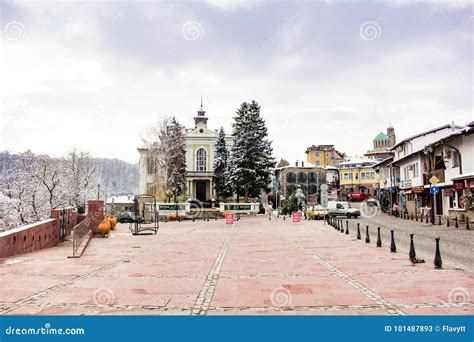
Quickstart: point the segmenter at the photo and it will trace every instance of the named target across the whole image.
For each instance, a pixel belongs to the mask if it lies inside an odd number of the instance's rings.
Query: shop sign
[[[417,187],[412,187],[412,193],[416,194],[420,194],[424,193],[424,189],[425,190],[423,186],[415,186]]]
[[[464,188],[464,181],[454,181],[453,185],[453,189],[456,191],[462,191]]]

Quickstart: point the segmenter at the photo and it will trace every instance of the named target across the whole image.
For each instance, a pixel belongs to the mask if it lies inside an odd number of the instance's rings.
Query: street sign
[[[232,214],[227,214],[226,217],[226,225],[233,225],[234,223],[234,215]]]
[[[298,212],[293,212],[292,215],[292,219],[293,223],[299,223],[301,218],[300,215],[300,213]]]
[[[438,189],[440,188],[435,185],[433,185],[430,189],[431,194],[435,195],[439,193],[440,190]]]
[[[432,185],[436,185],[439,181],[439,180],[436,176],[432,176],[429,180],[429,181]]]

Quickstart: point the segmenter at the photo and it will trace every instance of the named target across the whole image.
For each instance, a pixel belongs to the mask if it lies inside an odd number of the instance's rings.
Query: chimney
[[[298,159],[295,163],[295,166],[298,167],[298,162],[299,164]]]
[[[301,167],[304,167],[304,161],[301,161]]]

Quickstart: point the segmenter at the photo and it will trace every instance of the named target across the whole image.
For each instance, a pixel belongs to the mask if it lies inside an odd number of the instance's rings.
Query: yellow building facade
[[[379,174],[375,172],[374,166],[376,163],[372,160],[354,160],[341,163],[339,169],[339,181],[341,193],[343,195],[347,195],[351,192],[363,192],[374,197],[377,193],[379,186]]]
[[[305,150],[307,162],[314,164],[316,166],[324,167],[329,166],[339,167],[340,163],[344,161],[345,154],[338,151],[334,148],[334,145],[313,145],[309,147]]]

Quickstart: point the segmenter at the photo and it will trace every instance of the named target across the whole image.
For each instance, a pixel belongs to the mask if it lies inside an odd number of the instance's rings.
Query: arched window
[[[296,181],[296,176],[293,172],[289,172],[291,173],[288,173],[286,177],[286,181],[289,183],[295,183]]]
[[[298,183],[306,183],[307,181],[307,176],[306,174],[301,172],[302,173],[298,173]]]
[[[203,148],[199,148],[196,154],[196,170],[199,171],[206,171],[207,169],[207,153],[205,149]]]
[[[310,172],[309,175],[309,183],[317,183],[317,178],[316,173],[312,172]]]

